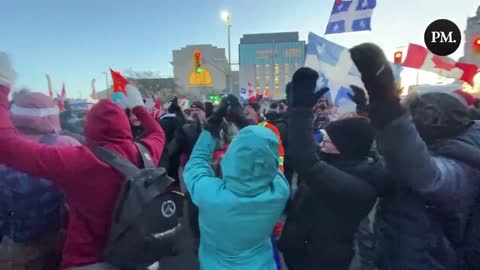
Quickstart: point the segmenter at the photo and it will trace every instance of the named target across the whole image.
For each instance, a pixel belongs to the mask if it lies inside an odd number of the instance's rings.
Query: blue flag
[[[325,34],[330,34],[361,31],[371,30],[371,19],[373,11],[376,6],[376,0],[336,0],[332,10],[331,16],[326,30]]]

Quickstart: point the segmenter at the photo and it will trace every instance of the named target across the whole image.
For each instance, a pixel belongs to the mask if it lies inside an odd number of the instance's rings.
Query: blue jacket
[[[256,126],[249,126],[241,130],[233,140],[224,156],[221,165],[224,179],[216,178],[210,165],[216,141],[209,132],[203,131],[193,150],[189,161],[185,167],[184,174],[184,180],[193,202],[199,209],[199,222],[201,237],[200,243],[199,258],[201,269],[206,270],[276,270],[270,236],[275,223],[279,220],[290,194],[290,190],[287,180],[278,168],[279,161],[278,154],[278,140],[275,134],[267,128]]]
[[[419,270],[454,269],[465,269],[460,266],[464,258],[457,258],[456,245],[461,244],[464,239],[468,219],[478,193],[480,172],[474,167],[470,166],[456,158],[448,157],[444,154],[439,154],[431,151],[419,136],[409,116],[405,115],[377,132],[377,145],[380,152],[383,156],[390,171],[396,178],[395,186],[385,193],[378,206],[376,224],[378,235],[378,264],[380,270],[405,269]],[[480,150],[480,123],[472,125],[463,135],[451,140],[461,141]],[[465,157],[465,161],[474,158]]]

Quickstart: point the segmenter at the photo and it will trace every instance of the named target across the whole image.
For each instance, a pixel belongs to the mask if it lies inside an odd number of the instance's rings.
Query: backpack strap
[[[140,154],[145,169],[150,169],[155,168],[152,158],[148,150],[143,144],[135,142],[135,144]]]
[[[115,152],[103,147],[96,147],[91,149],[97,158],[110,165],[119,172],[123,174],[127,179],[130,179],[136,175],[139,170],[135,165]]]

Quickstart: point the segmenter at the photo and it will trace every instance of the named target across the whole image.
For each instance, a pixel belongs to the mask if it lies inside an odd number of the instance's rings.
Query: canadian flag
[[[433,72],[445,77],[458,79],[473,85],[473,78],[477,72],[478,68],[476,65],[467,63],[457,62],[451,58],[438,56],[430,52],[428,49],[416,44],[410,44],[408,50],[406,58],[403,64],[404,67],[408,67]]]

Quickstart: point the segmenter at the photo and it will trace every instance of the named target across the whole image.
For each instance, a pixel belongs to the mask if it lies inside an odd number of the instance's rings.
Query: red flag
[[[57,105],[60,110],[60,111],[64,111],[65,107],[64,106],[64,101],[66,98],[66,94],[65,83],[63,83],[62,88],[61,95],[58,95],[58,91],[57,94]]]
[[[339,4],[342,3],[342,0],[335,0],[335,4]]]
[[[410,44],[408,50],[406,58],[402,66],[433,72],[445,77],[459,79],[473,85],[473,78],[479,68],[473,64],[458,62],[448,57],[437,56],[430,52],[428,49],[416,44]]]
[[[127,84],[129,84],[128,80],[124,78],[122,74],[120,72],[116,71],[115,71],[110,68],[112,78],[113,82],[113,88],[114,92],[121,92],[126,93],[126,92],[125,88]]]
[[[159,98],[155,100],[155,108],[160,110],[162,107],[161,99]]]

